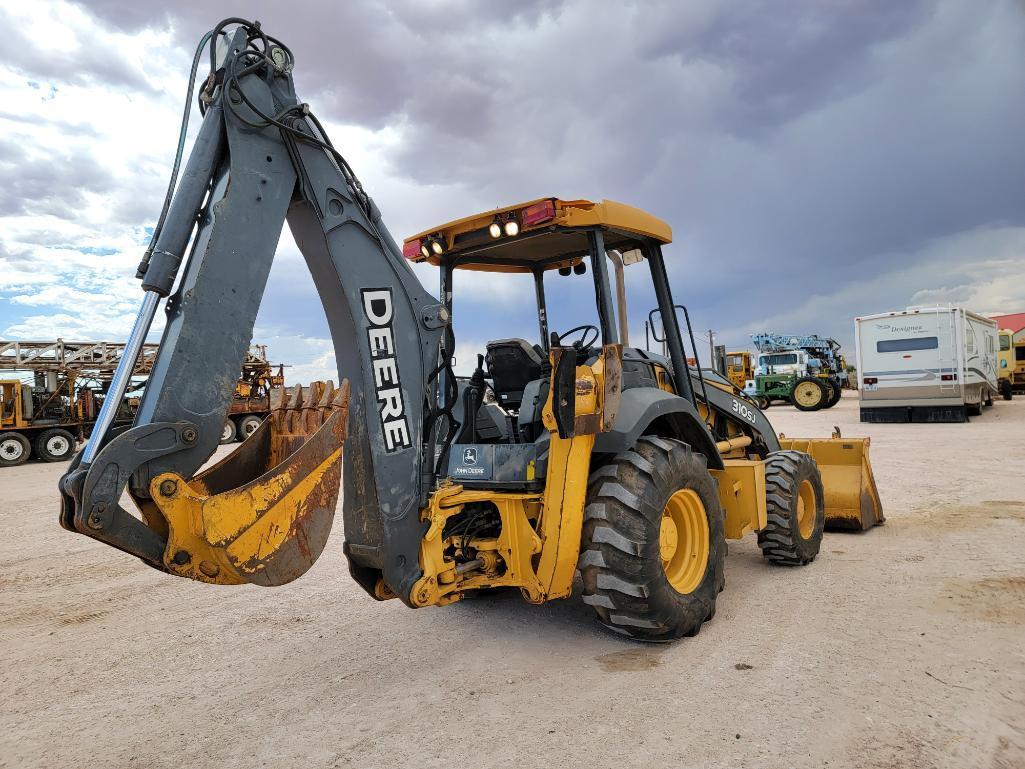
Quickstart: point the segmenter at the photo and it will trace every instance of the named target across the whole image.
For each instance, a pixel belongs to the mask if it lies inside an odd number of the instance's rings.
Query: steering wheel
[[[589,348],[597,342],[600,335],[599,329],[593,325],[587,324],[575,327],[562,334],[557,335],[559,346],[563,346],[563,343],[566,338],[576,333],[581,332],[581,338],[573,343],[573,347],[579,351],[584,350]]]

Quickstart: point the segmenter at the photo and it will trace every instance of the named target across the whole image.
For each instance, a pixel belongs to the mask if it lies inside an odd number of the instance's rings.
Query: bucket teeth
[[[307,387],[295,386],[289,394],[282,388],[277,388],[271,392],[269,417],[271,436],[269,467],[278,464],[292,453],[324,424],[332,414],[343,409],[347,411],[349,399],[348,381],[343,381],[341,387],[336,389],[330,380],[326,382],[314,381]]]
[[[188,482],[171,472],[155,477],[149,485],[153,498],[168,523],[169,537],[163,561],[167,571],[201,581],[225,584],[281,585],[298,577],[310,568],[322,551],[331,528],[339,490],[342,450],[348,418],[349,388],[347,380],[336,389],[331,381],[295,387],[289,392],[279,389],[272,391],[270,416],[232,454]],[[174,489],[167,495],[160,489]]]

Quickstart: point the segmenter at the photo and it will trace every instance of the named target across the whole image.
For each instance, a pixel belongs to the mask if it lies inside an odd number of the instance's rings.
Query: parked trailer
[[[858,370],[861,378],[860,399],[861,422],[964,422],[970,415],[980,415],[984,407],[990,406],[997,391],[997,325],[993,320],[960,307],[912,307],[903,310],[855,318],[855,338]]]

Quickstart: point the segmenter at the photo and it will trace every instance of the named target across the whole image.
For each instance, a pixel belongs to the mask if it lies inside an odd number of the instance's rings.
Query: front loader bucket
[[[162,564],[171,573],[208,583],[274,586],[290,582],[305,573],[321,554],[331,528],[339,491],[342,449],[348,422],[349,384],[345,380],[337,391],[331,383],[313,382],[309,388],[295,387],[286,402],[284,390],[272,392],[271,415],[230,455],[189,481],[171,472],[156,476],[149,485],[152,498],[167,522],[168,538]]]
[[[840,437],[838,429],[830,439],[787,439],[780,435],[780,447],[808,453],[815,459],[821,475],[825,497],[825,529],[830,530],[853,531],[866,530],[885,521],[881,503],[869,459],[870,438],[845,439]]]

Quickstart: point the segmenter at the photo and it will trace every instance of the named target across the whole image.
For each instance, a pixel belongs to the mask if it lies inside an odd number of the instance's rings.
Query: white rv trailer
[[[966,422],[969,414],[981,414],[984,406],[991,406],[993,396],[997,391],[997,324],[993,320],[959,307],[910,307],[904,310],[855,318],[855,337],[860,396],[861,422]]]

